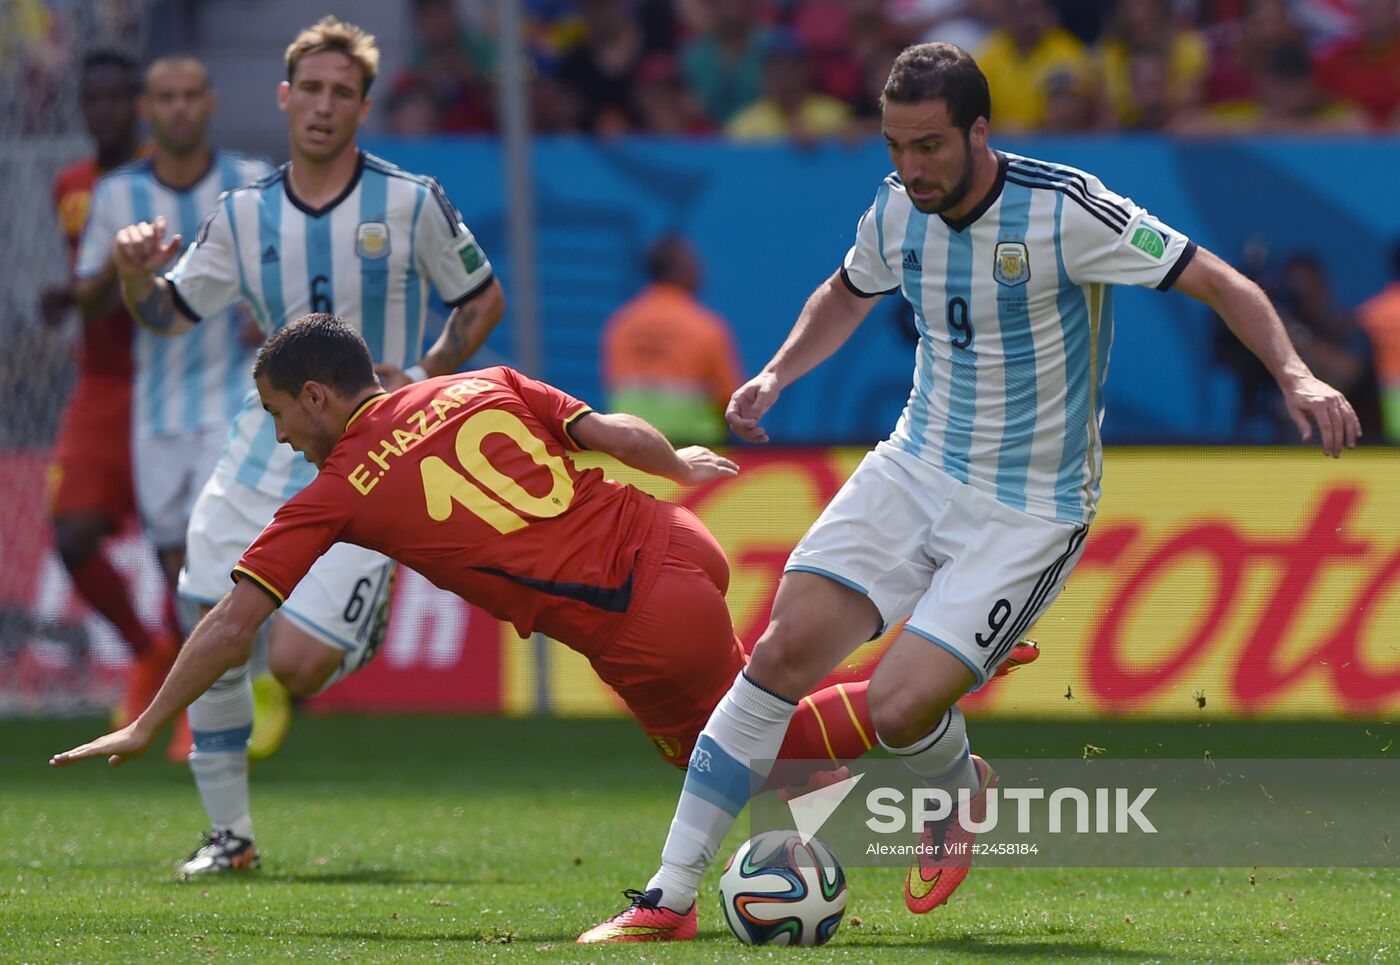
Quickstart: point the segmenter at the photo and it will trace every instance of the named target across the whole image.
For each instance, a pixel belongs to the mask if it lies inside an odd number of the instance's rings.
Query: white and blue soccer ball
[[[814,838],[804,842],[796,831],[768,831],[753,838],[739,848],[726,865],[720,881],[720,899],[726,922],[741,942],[754,945],[822,945],[835,934],[845,912],[848,895],[845,874],[832,851]]]

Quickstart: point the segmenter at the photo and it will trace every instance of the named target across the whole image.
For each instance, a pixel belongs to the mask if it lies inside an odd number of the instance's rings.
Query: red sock
[[[97,612],[110,622],[129,646],[133,654],[138,656],[148,651],[152,645],[150,633],[137,617],[126,586],[120,576],[101,552],[96,552],[80,566],[68,571],[73,583],[82,598]]]
[[[868,680],[834,685],[803,698],[789,726],[770,785],[777,786],[801,786],[815,771],[831,769],[862,756],[872,748],[877,739],[867,700]]]

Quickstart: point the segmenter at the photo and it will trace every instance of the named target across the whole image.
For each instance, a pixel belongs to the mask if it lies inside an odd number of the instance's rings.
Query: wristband
[[[428,376],[424,367],[420,364],[416,364],[405,370],[403,374],[412,382],[417,382],[425,380]]]

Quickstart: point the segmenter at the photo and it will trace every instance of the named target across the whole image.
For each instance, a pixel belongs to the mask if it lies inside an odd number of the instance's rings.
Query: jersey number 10
[[[456,505],[461,506],[503,534],[523,529],[534,519],[551,518],[565,512],[574,498],[574,487],[563,460],[546,449],[544,442],[533,434],[517,416],[500,410],[485,410],[468,417],[457,431],[455,453],[463,473],[438,456],[428,456],[419,464],[428,515],[436,522],[447,521]],[[549,471],[552,483],[551,490],[543,496],[534,496],[524,489],[517,480],[500,472],[482,452],[482,442],[491,434],[504,434],[539,466]]]

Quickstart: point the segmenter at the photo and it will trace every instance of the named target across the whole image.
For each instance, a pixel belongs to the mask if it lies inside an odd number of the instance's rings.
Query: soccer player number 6
[[[548,452],[542,440],[532,434],[519,418],[508,412],[488,409],[465,419],[456,436],[455,453],[465,475],[437,456],[427,456],[420,465],[427,512],[434,521],[443,522],[451,516],[454,504],[460,505],[503,534],[522,529],[530,523],[524,516],[551,518],[564,512],[573,500],[574,487],[562,459]],[[538,465],[550,472],[552,479],[551,491],[540,497],[530,494],[513,478],[497,470],[482,452],[482,443],[488,435],[500,433],[507,436]]]

